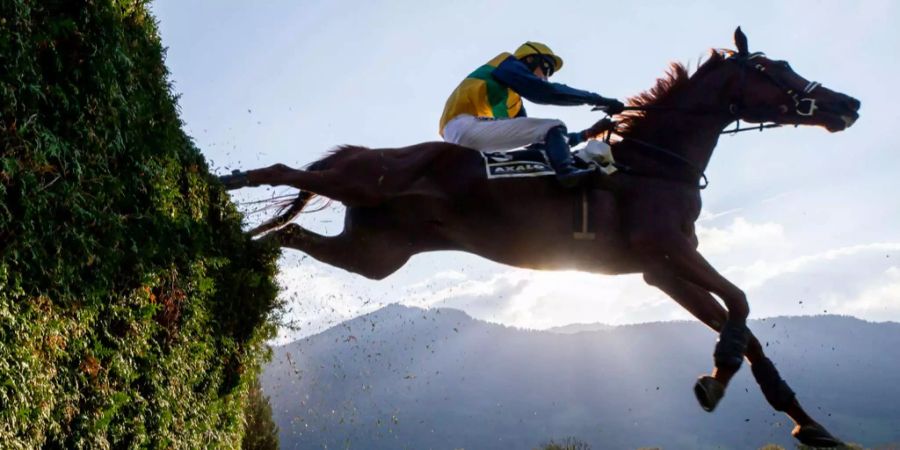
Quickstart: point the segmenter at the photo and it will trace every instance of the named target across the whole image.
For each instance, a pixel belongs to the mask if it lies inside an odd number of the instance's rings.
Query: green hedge
[[[156,26],[145,1],[77,0],[0,0],[0,442],[4,448],[181,448],[238,447],[243,431],[242,407],[266,353],[265,340],[273,335],[278,306],[274,278],[278,249],[249,240],[241,231],[241,217],[209,172],[205,160],[181,127]]]

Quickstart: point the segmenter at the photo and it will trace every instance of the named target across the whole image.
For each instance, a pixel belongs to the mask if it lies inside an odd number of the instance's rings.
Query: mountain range
[[[600,324],[572,326],[545,331],[518,329],[473,319],[461,311],[449,309],[423,309],[391,305],[317,334],[273,349],[273,357],[262,375],[263,390],[270,398],[282,448],[417,449],[533,449],[548,441],[574,437],[596,449],[631,449],[645,447],[671,449],[756,449],[772,442],[793,449],[790,419],[768,407],[746,364],[729,386],[728,393],[712,415],[700,409],[691,393],[695,378],[711,369],[715,334],[697,322],[665,322],[613,327]],[[900,441],[900,323],[869,323],[851,317],[829,315],[759,319],[748,323],[810,414],[840,438],[869,447],[889,446]]]

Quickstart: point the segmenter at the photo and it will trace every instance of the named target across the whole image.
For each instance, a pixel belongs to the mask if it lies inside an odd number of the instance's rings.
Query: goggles
[[[555,71],[555,65],[553,61],[546,57],[542,55],[537,55],[540,57],[539,64],[538,64],[541,69],[543,73],[546,77],[550,77]]]

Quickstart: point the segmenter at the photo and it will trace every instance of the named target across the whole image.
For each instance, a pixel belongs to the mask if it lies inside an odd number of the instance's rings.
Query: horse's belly
[[[504,202],[485,208],[473,208],[455,230],[449,230],[453,240],[465,250],[498,262],[518,267],[546,270],[580,270],[603,273],[618,273],[631,272],[633,268],[620,226],[620,219],[614,196],[606,191],[594,190],[585,195],[533,195],[530,201]]]

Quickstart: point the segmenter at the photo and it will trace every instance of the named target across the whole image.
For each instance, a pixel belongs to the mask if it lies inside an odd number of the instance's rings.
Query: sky
[[[722,138],[707,171],[711,186],[703,192],[704,207],[698,225],[701,251],[712,264],[747,293],[753,319],[781,315],[844,314],[872,321],[900,321],[900,180],[900,118],[896,80],[900,79],[900,7],[896,2],[876,0],[852,3],[838,1],[680,2],[532,1],[308,1],[156,0],[150,5],[157,19],[185,129],[219,174],[283,163],[300,168],[341,144],[357,144],[375,148],[404,146],[439,139],[437,125],[446,98],[464,76],[502,51],[511,51],[528,39],[546,43],[567,62],[552,80],[623,100],[651,87],[673,61],[693,68],[715,48],[733,48],[732,33],[739,24],[748,36],[750,50],[788,61],[799,74],[862,100],[861,117],[848,131],[832,134],[820,128],[783,128]],[[542,272],[513,268],[460,252],[438,252],[416,255],[402,270],[378,282],[320,263],[295,250],[284,250],[279,278],[292,327],[283,328],[278,339],[282,342],[315,333],[340,322],[396,302],[414,306],[459,308],[476,318],[511,326],[539,329],[568,324],[600,322],[613,325],[692,318],[683,309],[635,275],[609,276],[575,272]],[[530,116],[562,119],[572,129],[582,129],[601,117],[587,107],[527,106]],[[248,226],[267,218],[258,201],[294,192],[287,188],[257,188],[238,191],[233,196],[247,214]],[[298,224],[330,236],[341,232],[343,207],[335,202],[316,214],[303,214]]]

